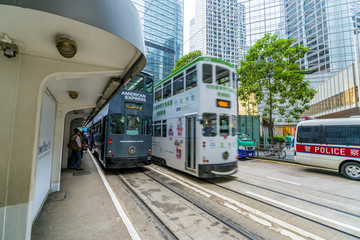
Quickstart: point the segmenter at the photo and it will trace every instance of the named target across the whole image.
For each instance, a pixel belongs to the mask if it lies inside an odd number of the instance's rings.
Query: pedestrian
[[[292,139],[290,135],[290,133],[286,136],[285,141],[286,139],[286,148],[289,149],[290,149],[292,141]]]
[[[295,137],[292,137],[292,148],[294,148]]]
[[[71,167],[69,168],[74,169],[75,169],[75,163],[77,164],[76,169],[79,170],[85,170],[82,168],[80,168],[81,160],[82,145],[80,135],[81,133],[79,129],[75,128],[74,130],[74,134],[72,136],[69,146],[72,150]]]

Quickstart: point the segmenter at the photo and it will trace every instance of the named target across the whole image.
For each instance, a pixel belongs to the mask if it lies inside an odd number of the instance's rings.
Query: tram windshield
[[[217,121],[216,119],[217,117],[215,113],[204,113],[203,116],[203,121],[202,130],[203,136],[216,136],[217,134]]]
[[[230,74],[229,70],[226,69],[218,66],[216,66],[216,83],[219,85],[227,86],[230,87]]]
[[[110,134],[122,134],[124,133],[125,123],[125,118],[124,114],[121,114],[113,113],[111,114],[110,115],[110,125],[109,130]]]
[[[229,136],[229,115],[225,114],[220,114],[220,136]]]
[[[142,125],[141,130],[141,134],[149,135],[152,134],[152,117],[144,116],[143,115],[141,122],[142,122],[141,127]]]
[[[127,128],[126,133],[129,135],[138,135],[139,133],[139,129],[140,117],[137,115],[128,115],[127,118]]]
[[[134,91],[143,92],[144,90],[144,77],[142,76],[134,76],[125,86],[125,90],[130,91]]]

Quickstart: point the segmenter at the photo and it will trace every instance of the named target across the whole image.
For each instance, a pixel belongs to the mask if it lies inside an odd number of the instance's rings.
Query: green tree
[[[274,125],[273,118],[275,112],[287,122],[291,122],[299,118],[304,111],[309,108],[308,104],[317,91],[309,88],[309,81],[303,80],[307,69],[302,69],[297,61],[304,57],[309,49],[301,45],[291,46],[296,39],[278,39],[277,35],[268,33],[263,38],[258,40],[250,49],[245,57],[240,63],[237,71],[239,75],[239,81],[238,96],[243,106],[250,104],[254,106],[265,105],[259,113],[268,124],[270,131],[270,136],[273,140],[273,129]],[[254,113],[254,109],[248,109],[248,113]],[[274,141],[271,141],[272,146]]]
[[[181,57],[176,63],[174,67],[171,71],[171,73],[175,72],[176,71],[182,67],[189,63],[194,59],[201,55],[203,53],[199,50],[194,51],[190,52],[189,53]]]

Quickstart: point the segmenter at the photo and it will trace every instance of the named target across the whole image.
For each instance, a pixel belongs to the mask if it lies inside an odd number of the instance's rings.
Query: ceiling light
[[[76,99],[78,96],[78,92],[76,91],[69,91],[69,97],[72,99]]]
[[[68,58],[72,58],[77,52],[77,46],[76,42],[69,37],[63,36],[59,36],[56,41],[56,46],[59,52],[63,57]]]

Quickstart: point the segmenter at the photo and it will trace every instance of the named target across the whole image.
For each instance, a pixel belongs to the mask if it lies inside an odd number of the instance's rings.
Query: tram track
[[[149,214],[155,221],[158,224],[159,228],[170,238],[168,239],[177,240],[180,239],[176,237],[176,236],[170,229],[151,209],[141,198],[130,186],[123,178],[119,173],[120,172],[116,172],[117,177],[121,184],[126,187],[126,188],[132,195],[141,205]]]
[[[249,239],[253,240],[262,238],[251,234],[242,229],[237,223],[231,222],[231,220],[227,219],[219,213],[215,212],[196,201],[190,198],[184,194],[163,183],[162,181],[151,175],[142,170],[138,171],[148,178],[170,191],[182,199],[194,206],[202,212],[210,216],[215,220],[223,224],[227,227],[232,230],[240,236],[235,239]],[[158,224],[161,229],[169,236],[169,239],[183,239],[177,236],[176,231],[171,230],[172,227],[167,226],[167,221],[162,219],[152,209],[142,198],[146,198],[146,196],[139,196],[139,195],[127,181],[132,181],[128,175],[129,179],[124,179],[124,177],[117,173],[117,177],[122,184],[126,187],[137,200],[155,220]],[[157,203],[159,208],[161,208],[161,204]],[[218,226],[217,222],[214,226]]]
[[[354,238],[359,238],[359,236],[349,233],[339,229],[315,220],[293,212],[284,208],[275,205],[270,203],[251,196],[247,194],[241,193],[237,191],[206,180],[203,180],[218,187],[234,193],[250,199],[257,202],[264,204],[271,207],[282,211],[292,215],[322,226],[332,230]],[[288,195],[289,194],[281,194],[286,196],[295,198],[295,199],[299,200],[299,199],[312,204],[320,206],[325,208],[343,213],[354,216],[358,218],[360,218],[360,216],[358,215],[347,212],[337,209],[329,207],[327,207],[321,204],[318,204],[314,202]],[[273,192],[280,194],[280,193],[276,191],[270,191]]]
[[[312,201],[302,198],[288,194],[278,191],[261,186],[250,183],[236,179],[232,177],[227,177],[227,178],[237,182],[257,188],[264,190],[281,195],[298,200],[314,205],[327,209],[341,213],[348,215],[353,216],[360,219],[360,215],[358,214],[356,214],[346,211],[336,208],[327,206],[323,204]],[[224,187],[213,182],[212,182],[205,180],[208,182],[216,185],[220,187],[224,188]]]
[[[257,238],[248,233],[240,228],[236,223],[232,223],[231,220],[225,218],[219,214],[209,209],[193,200],[181,193],[182,192],[177,191],[158,180],[148,174],[144,172],[143,172],[145,175],[157,182],[185,200],[194,205],[203,211],[207,213],[219,221],[235,231],[248,239],[252,240],[256,240]]]
[[[315,217],[311,218],[300,213],[297,213],[291,210],[289,210],[284,207],[280,207],[272,203],[270,203],[265,200],[257,198],[255,193],[253,196],[248,194],[242,193],[233,189],[223,186],[207,180],[201,179],[205,181],[203,182],[209,183],[217,187],[229,192],[239,195],[244,198],[250,199],[253,201],[285,213],[292,216],[299,218],[311,223],[311,225],[317,224],[325,229],[330,230],[344,236],[350,237],[352,239],[359,239],[359,235],[357,235],[358,231],[358,227],[353,227],[351,231],[346,231],[338,228],[335,221],[331,222],[330,218],[330,224],[323,221],[318,221]],[[334,211],[344,215],[350,216],[357,219],[360,218],[360,215],[339,209],[331,207],[305,199],[288,194],[273,190],[263,187],[257,186],[253,184],[248,184],[254,187],[258,187],[262,190],[267,190],[273,193],[279,194],[285,197],[285,196],[291,198],[308,203],[308,204],[312,204],[317,207],[324,208],[324,211]],[[247,184],[246,182],[240,181],[236,181],[243,183]]]

